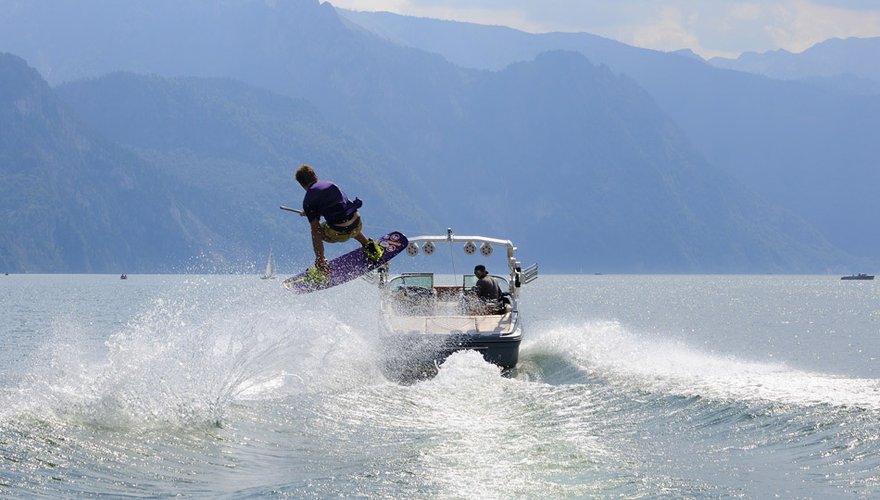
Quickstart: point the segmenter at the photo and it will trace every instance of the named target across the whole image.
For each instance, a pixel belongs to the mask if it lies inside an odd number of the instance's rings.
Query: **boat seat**
[[[424,317],[402,316],[395,316],[389,319],[390,325],[394,330],[407,333],[425,333],[426,329],[426,320]]]
[[[425,332],[457,332],[468,333],[477,331],[475,322],[475,318],[463,316],[437,316],[425,318]]]
[[[416,286],[409,286],[407,287],[401,287],[394,291],[393,307],[395,312],[402,315],[408,315],[425,316],[433,314],[436,301],[436,294],[432,288]]]

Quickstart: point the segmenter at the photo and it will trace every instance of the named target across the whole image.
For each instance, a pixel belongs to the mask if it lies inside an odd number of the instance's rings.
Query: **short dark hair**
[[[484,265],[480,264],[481,265],[476,265],[474,269],[474,274],[476,274],[478,272],[487,272],[486,269],[486,267]]]
[[[313,168],[307,164],[302,164],[297,170],[295,174],[295,178],[299,184],[305,187],[309,186],[318,180],[315,172]]]

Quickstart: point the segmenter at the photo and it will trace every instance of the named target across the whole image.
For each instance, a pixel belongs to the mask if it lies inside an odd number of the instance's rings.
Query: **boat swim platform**
[[[514,316],[515,312],[509,312],[501,315],[461,316],[394,316],[387,318],[388,323],[392,330],[400,333],[433,334],[448,334],[453,333],[507,335],[512,333],[515,325]]]

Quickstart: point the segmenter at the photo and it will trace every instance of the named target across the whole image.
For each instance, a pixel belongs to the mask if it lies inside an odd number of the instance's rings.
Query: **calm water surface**
[[[375,339],[378,299],[372,286],[360,280],[330,292],[296,298],[272,281],[249,276],[109,276],[0,276],[0,497],[107,495],[225,497],[559,498],[564,497],[876,497],[880,492],[880,287],[877,282],[845,282],[830,276],[544,276],[524,288],[521,309],[527,327],[518,370],[505,376],[472,352],[453,355],[433,379],[402,386],[382,376]]]

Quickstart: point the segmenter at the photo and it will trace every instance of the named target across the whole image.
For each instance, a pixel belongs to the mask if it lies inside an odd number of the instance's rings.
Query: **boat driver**
[[[499,313],[502,296],[502,291],[496,280],[488,273],[485,266],[481,264],[474,267],[474,274],[477,279],[472,291],[475,302],[472,307],[472,314],[497,314]]]

